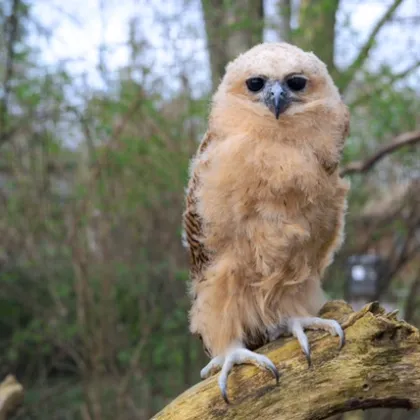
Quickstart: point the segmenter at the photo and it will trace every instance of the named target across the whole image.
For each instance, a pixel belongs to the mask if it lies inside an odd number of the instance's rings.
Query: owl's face
[[[341,102],[340,96],[325,66],[314,54],[305,52],[298,48],[289,44],[281,43],[261,44],[241,55],[227,66],[226,73],[215,97],[215,103],[227,101],[254,115],[258,115],[268,119],[281,120],[290,115],[300,114],[311,108],[313,113],[313,105],[328,102]]]
[[[293,74],[293,73],[281,79],[271,78],[265,75],[253,75],[245,80],[246,89],[251,101],[265,105],[274,115],[276,119],[290,107],[294,103],[304,102],[304,92],[308,82],[308,78],[303,74]]]

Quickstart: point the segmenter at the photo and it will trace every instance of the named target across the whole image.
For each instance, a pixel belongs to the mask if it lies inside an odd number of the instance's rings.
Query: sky
[[[102,81],[98,68],[100,46],[105,44],[110,47],[106,53],[109,70],[115,70],[128,63],[129,51],[126,46],[130,18],[136,17],[136,29],[139,35],[149,46],[152,53],[145,59],[154,70],[176,84],[177,77],[172,76],[185,68],[194,75],[195,83],[205,89],[209,87],[208,59],[206,51],[205,35],[199,0],[181,1],[175,0],[34,0],[34,14],[44,27],[51,28],[51,36],[48,41],[44,37],[34,36],[34,42],[42,49],[42,60],[53,66],[59,63],[66,66],[74,75],[86,75],[89,85],[101,87]],[[341,6],[337,21],[342,23],[349,21],[351,30],[340,32],[337,62],[342,66],[347,65],[355,56],[358,47],[367,36],[372,27],[381,16],[391,0],[341,0]],[[420,38],[410,25],[390,24],[380,34],[380,42],[371,61],[372,66],[381,62],[386,62],[395,67],[402,68],[414,60],[420,60]],[[420,15],[420,0],[405,0],[398,13],[399,17]],[[276,0],[266,0],[265,5],[268,18],[275,22]],[[265,31],[265,41],[278,41],[276,31]],[[183,65],[177,66],[180,61]]]
[[[180,58],[190,66],[192,72],[196,73],[197,67],[201,68],[201,81],[207,81],[209,77],[207,67],[207,60],[204,28],[201,24],[200,1],[192,1],[187,9],[181,7],[181,2],[160,0],[155,1],[139,0],[74,0],[67,2],[63,0],[35,0],[34,13],[45,26],[53,29],[50,41],[37,37],[36,42],[41,46],[43,60],[53,65],[60,61],[69,61],[67,65],[75,75],[88,72],[90,83],[101,85],[97,70],[99,58],[98,52],[102,43],[108,45],[107,60],[110,70],[115,70],[128,63],[129,51],[126,46],[129,30],[129,20],[136,16],[139,37],[145,39],[153,56],[145,60],[160,74],[173,74],[174,64]],[[182,57],[174,57],[174,51]],[[173,26],[173,21],[182,23]]]

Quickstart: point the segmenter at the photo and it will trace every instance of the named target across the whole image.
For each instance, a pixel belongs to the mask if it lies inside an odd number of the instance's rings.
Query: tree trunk
[[[203,9],[212,77],[213,90],[217,87],[225,71],[226,64],[238,55],[243,52],[262,41],[263,37],[264,15],[263,0],[202,0],[202,7]]]
[[[226,405],[221,396],[217,383],[217,374],[189,389],[153,418],[157,420],[222,419],[249,419],[319,420],[337,414],[353,410],[380,407],[413,409],[420,407],[420,335],[416,328],[403,321],[397,320],[395,312],[388,313],[376,303],[367,304],[360,312],[354,312],[349,305],[342,301],[334,301],[326,304],[321,312],[321,317],[337,319],[345,329],[346,343],[341,351],[337,350],[338,340],[326,333],[312,332],[308,333],[312,348],[313,366],[308,369],[305,358],[296,340],[292,338],[277,340],[261,349],[278,367],[282,375],[279,386],[275,385],[271,376],[252,366],[235,367],[229,378],[229,395],[233,405]]]
[[[286,42],[292,42],[292,30],[291,26],[292,12],[292,4],[291,0],[278,0],[278,8],[280,20],[279,33],[281,41]]]
[[[339,5],[339,0],[301,0],[299,15],[299,29],[294,33],[293,42],[306,51],[312,51],[326,64],[331,75],[335,77],[336,68],[334,62],[336,13]]]

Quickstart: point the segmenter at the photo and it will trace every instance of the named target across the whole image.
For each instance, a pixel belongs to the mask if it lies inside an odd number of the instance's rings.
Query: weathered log
[[[281,373],[280,384],[276,386],[270,374],[251,366],[236,366],[229,377],[228,391],[232,404],[228,406],[223,400],[217,385],[217,375],[199,383],[182,394],[155,416],[155,420],[224,419],[253,419],[316,420],[352,410],[379,407],[402,408],[420,408],[420,337],[418,329],[403,321],[397,319],[396,312],[387,313],[378,303],[370,303],[358,312],[354,312],[350,306],[342,301],[333,301],[326,304],[321,311],[321,317],[337,319],[345,329],[346,343],[342,350],[338,351],[338,339],[323,332],[309,331],[308,335],[312,348],[312,367],[308,369],[305,358],[296,340],[292,338],[284,338],[271,343],[261,349],[276,365]]]
[[[5,420],[16,411],[19,406],[23,403],[24,395],[24,391],[23,387],[16,379],[13,375],[8,375],[0,385],[0,420]]]

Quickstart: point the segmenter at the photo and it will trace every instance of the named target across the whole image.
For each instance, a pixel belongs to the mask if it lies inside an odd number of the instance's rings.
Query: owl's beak
[[[284,112],[289,106],[291,101],[288,92],[284,88],[281,82],[275,81],[270,88],[268,101],[268,105],[269,109],[273,112],[277,120],[279,118],[280,114]]]

